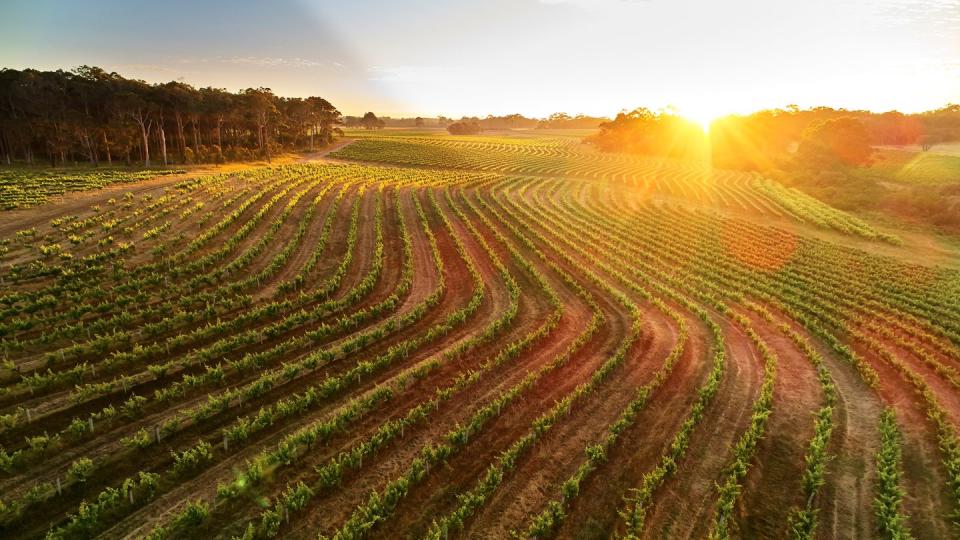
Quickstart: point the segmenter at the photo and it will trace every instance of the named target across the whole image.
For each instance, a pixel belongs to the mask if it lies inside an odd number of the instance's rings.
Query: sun
[[[711,118],[704,117],[700,118],[694,118],[693,120],[697,122],[701,127],[704,133],[708,134],[710,130],[710,126],[714,118],[710,117]]]
[[[709,134],[711,124],[717,119],[725,115],[721,107],[714,106],[707,104],[700,104],[677,108],[680,115],[700,125],[705,134]]]
[[[686,112],[682,114],[682,116],[700,125],[705,134],[709,134],[711,123],[721,115],[707,112]]]

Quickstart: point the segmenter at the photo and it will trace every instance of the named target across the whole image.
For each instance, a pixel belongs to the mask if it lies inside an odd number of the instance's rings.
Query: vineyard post
[[[223,444],[224,452],[227,452],[228,450],[228,438],[226,433],[224,433],[223,440]]]
[[[59,476],[57,476],[56,481],[56,487],[58,496],[62,495],[62,488],[61,481]]]
[[[32,422],[32,418],[31,413],[29,408],[27,408],[25,409],[27,418],[27,422],[30,423]]]
[[[93,416],[91,416],[88,418],[89,428],[90,432],[92,433],[94,430],[94,420]]]

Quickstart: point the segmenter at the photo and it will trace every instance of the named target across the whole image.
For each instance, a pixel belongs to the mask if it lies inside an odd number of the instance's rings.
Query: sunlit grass
[[[884,149],[877,152],[874,163],[870,168],[862,172],[871,176],[882,175],[889,180],[907,183],[940,184],[960,183],[960,156],[949,155],[924,152],[913,152],[898,150]]]

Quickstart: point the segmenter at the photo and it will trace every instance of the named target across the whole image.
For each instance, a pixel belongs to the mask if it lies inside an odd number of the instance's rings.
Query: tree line
[[[454,123],[477,125],[483,130],[532,129],[589,129],[596,128],[610,118],[588,116],[580,114],[573,116],[562,112],[554,113],[543,119],[528,117],[518,113],[498,116],[490,115],[484,117],[464,116],[457,120],[446,116],[428,117],[397,117],[383,116],[378,118],[374,113],[368,112],[363,116],[348,116],[344,117],[347,128],[380,129],[384,127],[409,128],[446,128]]]
[[[929,150],[933,145],[960,140],[960,105],[949,105],[936,110],[915,114],[892,112],[878,113],[820,107],[803,110],[796,107],[760,111],[749,115],[733,115],[713,121],[707,134],[697,125],[668,111],[654,112],[643,108],[621,113],[612,121],[602,124],[599,132],[585,140],[604,150],[694,159],[720,168],[758,171],[789,186],[797,188],[841,210],[883,213],[915,223],[927,223],[942,231],[960,233],[960,185],[953,183],[902,182],[900,175],[905,173],[907,178],[925,173],[904,172],[905,161],[924,160],[925,156],[904,152],[878,151],[877,146],[917,145],[923,150]],[[928,168],[942,177],[949,174],[951,156],[931,156]]]
[[[822,106],[803,110],[793,105],[783,109],[764,110],[748,115],[734,115],[719,119],[712,124],[710,130],[711,151],[715,165],[731,168],[761,170],[784,166],[793,160],[811,166],[846,164],[858,166],[869,164],[869,156],[864,156],[865,148],[886,145],[919,145],[924,151],[936,144],[960,140],[960,105],[948,105],[942,108],[917,114],[907,114],[896,111],[876,113],[870,111],[837,109]]]
[[[763,171],[794,166],[826,168],[870,165],[873,146],[886,145],[920,145],[925,151],[936,144],[960,140],[960,105],[949,105],[941,109],[917,114],[906,114],[895,111],[878,113],[821,107],[806,109],[790,106],[784,109],[763,110],[749,115],[731,115],[711,122],[708,138],[698,125],[670,111],[655,112],[645,108],[619,113],[614,120],[602,123],[599,132],[585,139],[605,151],[617,151],[678,157],[698,157],[711,160],[714,165],[725,168]]]
[[[346,116],[344,119],[345,126],[349,128],[361,128],[369,130],[376,129],[382,129],[388,125],[385,119],[378,118],[374,112],[366,112],[362,117],[350,116]]]
[[[621,112],[611,121],[602,123],[598,132],[586,138],[585,141],[594,145],[602,151],[610,151],[657,155],[685,159],[699,159],[706,156],[705,149],[707,142],[701,126],[681,116],[665,111],[657,112],[641,107],[628,112]]]
[[[70,71],[52,71],[0,69],[0,158],[8,165],[18,162],[32,164],[45,161],[54,166],[77,162],[88,162],[92,165],[141,162],[145,165],[267,159],[285,150],[310,149],[333,142],[342,122],[341,113],[323,97],[287,98],[277,96],[268,88],[249,88],[235,93],[212,87],[197,88],[179,81],[157,84],[126,78],[98,67],[82,66]]]

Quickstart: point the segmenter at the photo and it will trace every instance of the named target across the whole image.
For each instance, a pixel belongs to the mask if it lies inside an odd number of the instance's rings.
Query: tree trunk
[[[181,162],[185,162],[186,158],[185,154],[185,150],[186,146],[182,118],[179,112],[175,113],[175,117],[177,125],[178,135],[178,149],[180,156]]]
[[[85,128],[84,133],[84,138],[90,154],[91,161],[95,168],[99,166],[99,159],[97,149],[96,143],[95,145],[89,133]]]
[[[149,146],[148,134],[145,126],[141,124],[142,145],[143,149],[143,155],[145,167],[150,167]]]
[[[107,137],[106,129],[102,133],[103,135],[104,145],[106,153],[108,164],[112,166],[112,159],[109,141]]]
[[[192,131],[194,142],[194,149],[195,157],[199,157],[199,145],[200,147],[198,132],[198,126],[196,120],[192,120],[191,123]]]
[[[160,144],[163,162],[164,166],[168,166],[167,152],[165,136],[165,132],[163,128],[162,124],[158,126],[159,130]]]
[[[265,150],[268,163],[271,163],[271,158],[269,144],[269,139],[268,137],[269,133],[265,125],[263,129],[264,134],[262,139],[263,145]]]
[[[11,156],[12,150],[9,138],[6,134],[0,134],[0,143],[2,143],[3,147],[5,161],[7,165],[11,165]]]

